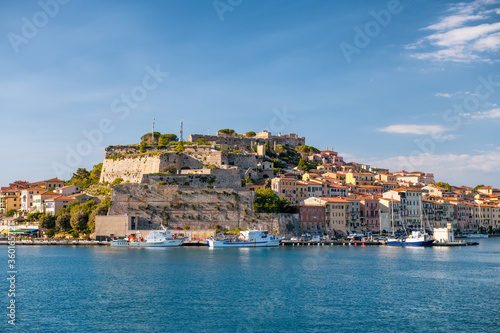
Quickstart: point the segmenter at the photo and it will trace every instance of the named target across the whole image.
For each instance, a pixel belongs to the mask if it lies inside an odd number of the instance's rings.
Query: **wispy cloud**
[[[496,108],[488,111],[482,112],[477,112],[469,115],[473,119],[480,119],[478,120],[485,119],[489,119],[500,118],[500,108]]]
[[[406,45],[405,49],[415,50],[419,48],[432,48],[433,52],[415,52],[411,54],[412,57],[423,60],[466,62],[476,61],[489,62],[497,61],[495,57],[492,57],[491,53],[500,50],[500,22],[490,23],[483,21],[490,20],[499,14],[499,9],[488,10],[487,7],[498,3],[498,0],[477,0],[472,2],[455,4],[450,7],[437,23],[431,25],[420,29],[426,32],[430,30],[435,32],[427,36],[418,40],[417,42]]]
[[[441,97],[450,98],[452,97],[452,94],[448,93],[435,93],[434,95],[437,97]]]
[[[500,178],[498,178],[498,171],[500,168],[500,151],[496,150],[473,154],[424,154],[416,156],[396,156],[381,160],[370,161],[371,164],[386,168],[393,170],[408,169],[434,173],[437,180],[443,180],[452,182],[458,185],[466,184],[471,185],[476,185],[476,183],[482,183],[500,186]]]
[[[429,135],[435,138],[447,140],[451,140],[455,138],[454,135],[448,134],[443,134],[451,129],[440,125],[424,125],[402,124],[398,125],[391,125],[384,128],[380,128],[379,131],[390,133],[403,134]]]

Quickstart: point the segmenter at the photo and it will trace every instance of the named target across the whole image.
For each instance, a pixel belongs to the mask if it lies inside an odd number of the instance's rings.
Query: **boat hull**
[[[408,242],[404,240],[399,240],[401,241],[388,241],[387,244],[389,246],[408,246],[421,247],[425,247],[432,246],[434,242],[434,240],[418,241],[412,242]]]
[[[131,242],[124,240],[116,240],[111,242],[110,245],[114,247],[132,247],[136,248],[149,247],[174,247],[181,246],[184,241],[184,239],[174,239],[170,240],[167,240],[159,242]]]
[[[281,239],[274,239],[276,240],[260,241],[236,241],[222,240],[207,240],[208,246],[215,248],[230,248],[253,247],[279,247]]]

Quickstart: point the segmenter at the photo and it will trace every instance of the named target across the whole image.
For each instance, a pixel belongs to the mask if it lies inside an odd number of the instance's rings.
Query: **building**
[[[299,210],[300,218],[301,228],[309,232],[325,232],[325,206],[311,205],[313,206],[301,206]]]
[[[346,174],[346,176],[345,180],[347,184],[358,185],[374,185],[375,177],[374,175],[370,173],[358,172],[350,172]]]
[[[430,182],[434,182],[434,175],[431,173],[425,173],[416,171],[414,172],[407,172],[403,170],[400,171],[392,173],[397,177],[397,182],[400,183],[407,183],[415,185],[418,184],[426,185],[432,183]]]
[[[432,196],[445,197],[450,197],[452,193],[451,191],[445,188],[436,185],[430,184],[428,185],[423,187],[422,190],[427,192],[428,194]]]
[[[292,178],[273,178],[271,181],[271,189],[281,198],[289,200],[291,204],[298,204],[296,189],[297,190],[296,186],[297,180]]]
[[[63,187],[65,182],[62,180],[55,178],[47,180],[44,181],[46,190],[57,189]]]
[[[349,224],[347,217],[348,209],[349,211],[350,202],[344,198],[336,197],[338,198],[328,198],[312,197],[304,200],[305,206],[320,206],[324,207],[325,215],[325,225],[326,233],[330,235],[338,234],[342,234],[346,235],[350,229]]]
[[[396,199],[384,198],[379,198],[380,220],[380,227],[382,231],[389,232],[399,232],[403,231],[403,224],[401,214],[400,201]]]
[[[349,189],[348,187],[333,183],[331,183],[328,185],[329,189],[329,194],[326,196],[331,197],[347,197],[349,193]]]
[[[376,232],[380,231],[379,201],[378,198],[368,198],[364,197],[359,199],[360,208],[359,206],[360,212],[360,225],[361,231],[366,232],[364,231]]]
[[[58,193],[63,196],[67,196],[75,194],[80,193],[81,190],[80,187],[73,185],[67,185],[69,186],[64,186],[56,189],[54,192]]]
[[[399,188],[401,189],[396,189],[383,193],[383,197],[386,198],[395,199],[400,201],[400,212],[404,226],[413,230],[421,229],[422,219],[421,220],[422,212],[422,192],[419,190],[407,188]]]
[[[33,195],[39,194],[46,191],[44,188],[36,187],[32,187],[34,188],[30,188],[22,190],[21,191],[21,210],[27,212],[32,212],[33,206]]]
[[[59,210],[63,208],[67,208],[75,199],[70,197],[64,196],[60,195],[62,196],[52,197],[45,200],[45,212],[48,214],[55,215]]]
[[[0,215],[6,215],[9,211],[13,209],[17,211],[21,210],[21,199],[20,194],[21,190],[15,189],[7,189],[5,190],[1,190],[0,193]]]
[[[51,191],[46,191],[41,193],[33,195],[33,207],[32,212],[37,212],[44,213],[46,208],[45,201],[48,199],[59,196],[59,194],[55,192]]]

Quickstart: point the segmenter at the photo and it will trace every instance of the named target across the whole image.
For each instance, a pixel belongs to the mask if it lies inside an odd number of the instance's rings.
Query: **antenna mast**
[[[153,118],[152,127],[152,133],[151,137],[152,139],[152,143],[154,146],[154,130],[155,118]]]
[[[181,120],[180,123],[180,140],[182,143],[183,139],[183,120]]]

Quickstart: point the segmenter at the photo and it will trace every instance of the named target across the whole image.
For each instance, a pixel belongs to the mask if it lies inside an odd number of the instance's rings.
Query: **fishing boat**
[[[222,239],[213,238],[207,239],[208,246],[214,248],[226,248],[249,247],[278,247],[282,239],[276,236],[269,236],[268,231],[252,230],[241,231],[238,236],[225,237]]]
[[[179,238],[173,235],[162,225],[162,230],[153,230],[144,238],[137,239],[132,236],[127,237],[129,238],[123,239],[113,240],[109,245],[116,247],[174,247],[182,245],[186,238]]]

